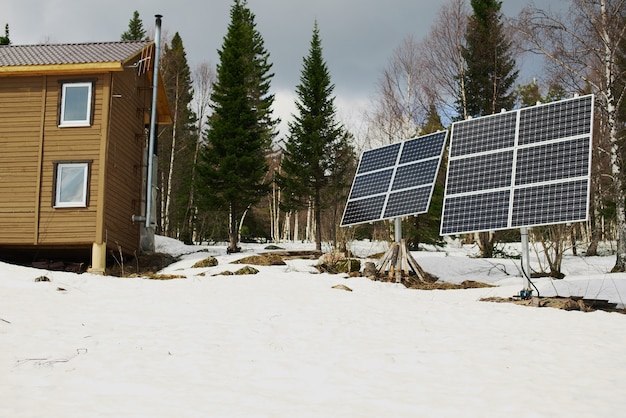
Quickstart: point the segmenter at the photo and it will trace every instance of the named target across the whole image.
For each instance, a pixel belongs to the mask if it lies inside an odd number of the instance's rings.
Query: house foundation
[[[106,261],[107,247],[105,242],[101,243],[93,243],[92,248],[92,261],[91,266],[88,270],[89,273],[95,274],[99,274],[104,275],[106,270]]]

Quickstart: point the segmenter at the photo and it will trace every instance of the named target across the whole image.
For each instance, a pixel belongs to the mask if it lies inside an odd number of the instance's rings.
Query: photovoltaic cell
[[[482,118],[474,119],[458,122],[453,125],[452,135],[456,140],[450,144],[450,159],[459,156],[468,155],[513,147],[515,142],[516,122],[516,115],[509,113],[502,113],[495,115],[487,116]]]
[[[374,195],[388,192],[390,182],[393,174],[393,168],[381,171],[369,173],[355,178],[350,195],[351,200],[361,197]]]
[[[589,134],[591,121],[592,122],[593,96],[589,95],[577,99],[526,108],[520,110],[520,125],[519,138],[518,142],[520,146],[541,142],[581,135]]]
[[[341,223],[344,226],[427,212],[447,136],[447,130],[435,133],[367,151],[362,154]]]
[[[449,194],[454,194],[472,192],[483,190],[495,189],[509,186],[511,182],[513,159],[513,150],[485,155],[479,155],[461,159],[451,160],[449,165],[448,174]]]
[[[431,193],[431,187],[427,186],[412,189],[401,192],[390,193],[383,218],[384,219],[394,218],[399,216],[403,216],[409,213],[423,213],[427,212]]]
[[[580,221],[585,220],[588,213],[588,205],[593,117],[593,95],[576,98],[465,121],[453,124],[441,229],[441,234],[454,234]]]
[[[502,229],[507,227],[509,214],[510,198],[510,190],[502,190],[478,194],[464,195],[450,198],[446,203],[446,209],[442,215],[442,235],[458,233],[457,231],[461,230],[466,231],[489,230]],[[468,217],[468,214],[474,215]]]
[[[392,167],[397,163],[397,157],[401,144],[399,143],[394,144],[371,150],[364,152],[361,159],[357,173],[359,174],[381,169],[381,168]]]
[[[379,196],[364,198],[364,199],[348,201],[342,222],[345,225],[362,223],[371,221],[373,219],[379,219],[386,199],[386,195],[379,195]]]
[[[589,165],[590,141],[585,137],[580,137],[576,139],[560,142],[543,144],[534,147],[519,149],[517,156],[517,163],[515,184],[520,185],[573,178],[574,177],[587,176],[589,172]]]
[[[511,226],[516,227],[583,221],[587,218],[588,179],[547,184],[519,189],[515,191]]]
[[[418,161],[430,158],[441,157],[441,142],[445,140],[446,133],[443,132],[432,135],[428,135],[409,140],[404,143],[399,164],[404,164]]]
[[[433,183],[433,172],[436,172],[439,164],[439,159],[429,159],[421,162],[400,166],[396,169],[396,173],[391,190],[395,191],[406,188]]]

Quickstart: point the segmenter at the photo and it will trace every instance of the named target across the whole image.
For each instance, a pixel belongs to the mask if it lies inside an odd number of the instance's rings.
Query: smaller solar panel
[[[427,135],[364,152],[361,157],[341,223],[345,226],[427,212],[446,140],[447,131],[441,131],[433,134]]]

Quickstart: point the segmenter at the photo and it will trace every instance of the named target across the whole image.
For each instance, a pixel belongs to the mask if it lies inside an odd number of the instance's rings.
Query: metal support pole
[[[399,217],[395,218],[395,226],[394,230],[395,242],[399,244],[401,243],[402,239],[402,230],[401,219],[402,218]]]
[[[530,274],[531,275],[529,255],[529,248],[528,229],[529,228],[525,227],[520,228],[522,253],[521,255],[522,259],[522,270],[524,290],[531,290]]]

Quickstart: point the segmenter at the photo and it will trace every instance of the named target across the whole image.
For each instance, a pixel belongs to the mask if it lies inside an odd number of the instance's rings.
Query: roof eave
[[[116,71],[124,71],[123,63],[119,62],[104,62],[102,63],[88,63],[66,64],[38,65],[8,66],[0,66],[0,76],[15,75],[36,75],[45,74],[49,75],[73,73],[76,74],[109,72]]]

